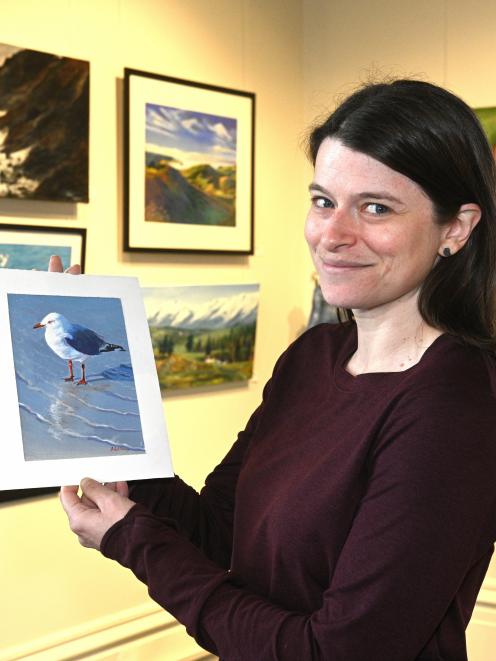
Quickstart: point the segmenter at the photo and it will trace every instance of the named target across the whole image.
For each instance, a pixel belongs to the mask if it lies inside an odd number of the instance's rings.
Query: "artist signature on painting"
[[[125,452],[126,450],[126,448],[116,447],[111,447],[111,452]]]

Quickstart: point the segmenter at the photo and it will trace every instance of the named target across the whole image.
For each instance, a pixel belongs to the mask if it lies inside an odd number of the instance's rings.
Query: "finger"
[[[129,490],[127,482],[123,481],[118,481],[120,482],[116,482],[116,490],[118,494],[127,498],[129,495]]]
[[[86,507],[89,509],[98,509],[96,504],[91,500],[84,494],[82,494],[81,499],[81,503]]]
[[[48,271],[51,272],[63,272],[63,265],[60,256],[56,255],[52,255],[49,260]]]
[[[81,481],[81,489],[84,495],[88,498],[99,507],[99,502],[113,492],[105,486],[98,482],[90,478],[83,478]]]
[[[59,496],[62,506],[68,517],[73,509],[81,504],[81,501],[78,495],[78,488],[77,484],[72,486],[62,486],[59,493]]]
[[[74,264],[76,265],[72,265],[63,272],[70,274],[77,275],[81,274],[81,266],[78,264]]]

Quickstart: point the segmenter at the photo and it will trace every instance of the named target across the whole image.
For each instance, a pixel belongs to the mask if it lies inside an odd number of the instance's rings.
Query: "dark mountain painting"
[[[0,197],[79,202],[88,202],[89,86],[89,62],[0,44]]]

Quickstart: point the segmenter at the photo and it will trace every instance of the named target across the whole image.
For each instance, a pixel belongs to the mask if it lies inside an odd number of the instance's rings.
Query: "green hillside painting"
[[[496,107],[485,107],[476,109],[474,111],[482,125],[492,148],[493,154],[496,159]]]
[[[193,111],[147,103],[146,108],[145,200],[145,221],[229,227],[234,227],[236,223],[236,145],[237,120]]]

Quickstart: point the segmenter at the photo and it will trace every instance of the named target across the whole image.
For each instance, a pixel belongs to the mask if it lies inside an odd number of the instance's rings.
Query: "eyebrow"
[[[358,194],[358,198],[378,199],[382,199],[391,201],[400,204],[404,204],[404,202],[398,198],[386,191],[379,191],[371,192],[365,191]],[[328,196],[331,196],[331,193],[324,187],[314,182],[309,185],[309,191],[318,191],[323,193]]]

